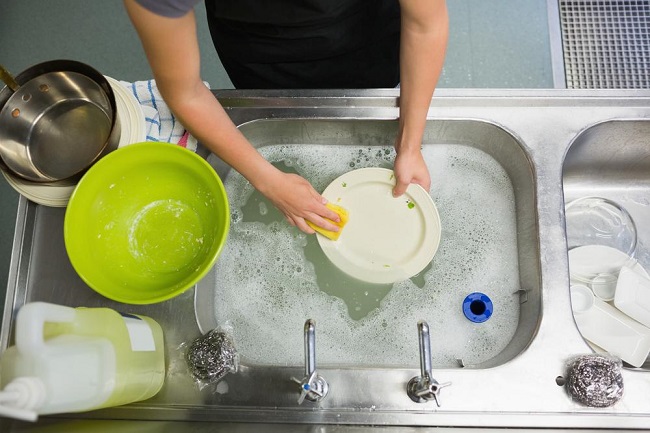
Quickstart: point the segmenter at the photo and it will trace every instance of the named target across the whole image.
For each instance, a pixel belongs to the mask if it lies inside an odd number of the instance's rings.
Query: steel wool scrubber
[[[214,383],[221,380],[227,373],[237,371],[238,355],[233,342],[226,333],[217,329],[214,329],[203,336],[198,338],[191,343],[186,354],[186,360],[191,373],[195,380],[206,383]]]
[[[595,407],[608,407],[619,401],[623,394],[624,389],[621,368],[622,364],[619,359],[601,355],[592,354],[577,357],[569,366],[568,373],[567,389],[572,398],[586,406]]]

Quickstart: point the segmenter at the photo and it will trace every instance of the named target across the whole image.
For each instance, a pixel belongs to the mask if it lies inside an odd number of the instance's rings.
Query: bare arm
[[[395,146],[397,153],[395,168],[397,182],[394,191],[395,196],[403,194],[410,183],[418,183],[428,191],[430,187],[430,175],[421,153],[421,144],[428,110],[434,90],[442,70],[448,36],[448,16],[445,0],[400,0],[401,11],[400,86],[400,112],[399,131]]]
[[[252,185],[273,202],[291,224],[297,226],[306,233],[315,233],[305,222],[305,218],[328,230],[338,231],[338,227],[324,220],[323,217],[338,221],[338,215],[324,206],[325,201],[306,180],[299,176],[282,172],[263,158],[236,127],[218,101],[202,81],[200,75],[200,56],[196,31],[196,23],[193,11],[180,18],[167,18],[154,14],[132,0],[124,0],[127,11],[140,37],[159,90],[173,113],[198,140],[245,177]]]

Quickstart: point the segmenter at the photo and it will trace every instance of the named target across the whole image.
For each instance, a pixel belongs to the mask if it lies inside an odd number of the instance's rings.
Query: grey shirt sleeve
[[[140,5],[152,12],[159,15],[170,18],[176,18],[181,17],[188,13],[201,0],[136,0]]]

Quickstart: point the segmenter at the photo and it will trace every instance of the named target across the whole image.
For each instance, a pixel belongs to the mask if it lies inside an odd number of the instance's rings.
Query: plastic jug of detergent
[[[165,370],[163,333],[159,324],[150,318],[138,315],[122,314],[107,308],[74,308],[40,302],[25,304],[17,314],[15,326],[15,345],[8,348],[0,359],[0,416],[36,421],[38,414],[49,414],[87,411],[101,408],[126,404],[150,398],[160,390],[164,382]]]

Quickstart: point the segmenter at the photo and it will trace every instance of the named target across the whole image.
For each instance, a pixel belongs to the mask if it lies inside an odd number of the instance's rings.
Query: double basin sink
[[[439,91],[431,105],[422,148],[432,174],[432,195],[440,211],[443,229],[440,249],[429,268],[406,285],[384,288],[363,315],[353,296],[304,285],[302,267],[319,270],[318,258],[299,256],[301,275],[276,278],[273,268],[248,266],[245,273],[235,259],[252,230],[261,230],[248,244],[264,257],[278,231],[305,244],[309,240],[277,223],[239,213],[255,198],[235,172],[213,155],[205,155],[230,189],[246,197],[232,196],[233,220],[230,243],[212,272],[193,289],[168,302],[145,306],[124,305],[105,299],[88,288],[76,275],[66,257],[62,229],[65,210],[36,205],[20,198],[1,340],[2,350],[11,344],[15,312],[26,302],[43,301],[73,306],[102,306],[150,316],[161,323],[166,335],[168,374],[163,391],[147,402],[80,415],[85,418],[154,421],[246,422],[300,425],[353,425],[586,428],[643,428],[650,425],[650,360],[639,368],[623,367],[625,391],[621,402],[609,408],[588,408],[572,400],[564,386],[568,365],[574,357],[592,352],[576,327],[571,308],[564,208],[569,201],[584,196],[608,197],[626,208],[637,223],[639,263],[650,270],[650,265],[650,151],[650,93],[591,91],[447,91]],[[262,153],[301,172],[300,158],[352,157],[342,167],[339,160],[316,177],[315,188],[322,189],[344,169],[389,164],[397,125],[397,90],[274,92],[221,91],[216,94],[235,123]],[[183,353],[192,340],[216,327],[230,332],[240,353],[240,368],[217,385],[199,387],[189,376]],[[450,385],[441,389],[438,402],[415,403],[407,393],[407,382],[420,374],[417,320],[429,323],[434,379]],[[302,324],[308,319],[316,319],[316,370],[328,381],[329,394],[319,402],[299,401],[300,388],[293,379],[305,376]],[[495,314],[484,324],[469,323],[462,315],[460,304],[466,294],[477,291],[492,295]],[[373,298],[372,288],[360,287],[347,291]],[[269,285],[256,295],[256,280]],[[304,308],[284,309],[292,299]],[[252,207],[267,215],[265,202]]]

